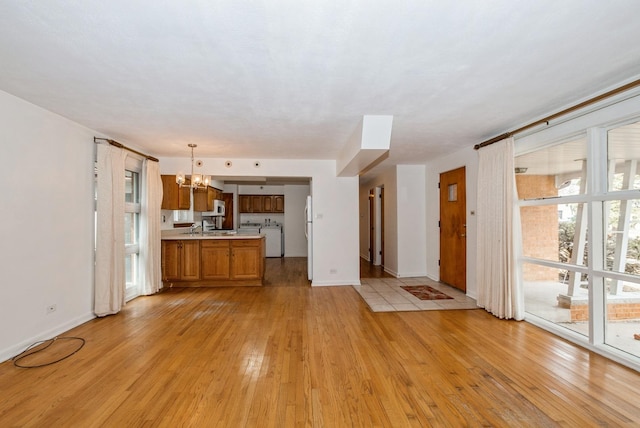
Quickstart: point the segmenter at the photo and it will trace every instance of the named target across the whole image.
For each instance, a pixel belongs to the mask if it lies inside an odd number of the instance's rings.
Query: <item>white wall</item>
[[[413,277],[426,275],[426,253],[427,243],[425,218],[426,214],[425,189],[425,165],[398,165],[397,170],[397,190],[396,195],[398,224],[397,228],[398,240],[398,277]]]
[[[448,171],[464,166],[466,171],[467,242],[467,260],[466,264],[467,274],[467,294],[473,298],[477,298],[476,269],[476,252],[477,234],[475,213],[477,204],[477,170],[478,160],[476,151],[469,147],[449,155],[432,160],[426,166],[426,225],[427,253],[426,261],[427,275],[435,280],[439,280],[439,268],[438,264],[440,243],[438,222],[439,218],[439,192],[438,185],[440,173]]]
[[[92,318],[93,298],[94,155],[93,137],[99,135],[88,129],[6,93],[0,91],[0,140],[3,144],[0,159],[0,193],[2,197],[0,208],[0,258],[2,262],[2,284],[0,291],[0,361],[4,361],[20,352],[34,341],[50,338]],[[47,314],[46,307],[55,304],[57,308],[55,312]]]
[[[313,248],[313,278],[312,285],[342,285],[359,284],[358,229],[358,177],[336,177],[334,160],[294,160],[268,159],[260,160],[260,168],[255,168],[253,159],[236,159],[204,158],[203,173],[217,176],[232,177],[311,177],[311,193],[314,199]],[[190,169],[190,158],[160,158],[161,174],[174,174],[178,171]],[[228,168],[224,165],[227,160],[232,160],[232,166]]]

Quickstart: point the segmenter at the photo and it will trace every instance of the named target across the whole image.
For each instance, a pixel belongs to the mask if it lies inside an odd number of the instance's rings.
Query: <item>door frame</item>
[[[369,251],[370,263],[374,265],[384,267],[384,186],[378,186],[369,190]]]

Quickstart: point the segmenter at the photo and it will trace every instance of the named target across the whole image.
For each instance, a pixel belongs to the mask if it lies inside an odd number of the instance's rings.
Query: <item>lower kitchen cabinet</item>
[[[228,240],[203,240],[201,243],[201,278],[204,280],[230,279],[230,248]]]
[[[162,278],[165,285],[186,287],[232,285],[262,285],[265,271],[265,237],[249,239],[220,239],[162,240]]]
[[[200,240],[166,240],[162,242],[162,280],[187,281],[196,280],[200,279]]]
[[[261,251],[261,248],[264,244],[264,239],[258,240],[235,240],[231,241],[231,273],[230,277],[233,279],[257,279],[262,277],[264,266],[264,251]]]

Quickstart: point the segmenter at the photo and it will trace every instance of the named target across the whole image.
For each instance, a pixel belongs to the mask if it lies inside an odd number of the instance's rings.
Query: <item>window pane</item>
[[[583,204],[565,204],[521,207],[522,240],[524,256],[547,260],[586,266],[587,262],[586,246],[587,242],[586,223],[587,214]]]
[[[574,271],[570,271],[531,264],[523,263],[523,279],[525,298],[525,310],[529,313],[584,335],[588,335],[588,297],[587,276]]]
[[[520,199],[535,199],[580,194],[586,190],[581,185],[586,179],[586,163],[586,137],[577,139],[516,157],[515,162],[517,191]]]
[[[640,175],[637,166],[637,162],[640,157],[640,121],[632,124],[613,129],[608,131],[607,140],[608,140],[609,180],[608,187],[610,191],[614,191],[634,189],[640,189]]]
[[[138,280],[138,254],[129,254],[125,256],[125,279],[127,288],[136,287]]]
[[[138,243],[139,213],[125,213],[124,225],[125,227],[125,245],[136,244]]]
[[[125,172],[125,202],[134,203],[139,203],[139,182],[138,184],[139,177],[139,173],[127,170]]]
[[[605,300],[607,304],[606,313],[606,317],[605,342],[613,347],[632,354],[636,356],[640,356],[640,341],[637,340],[635,335],[640,334],[640,284],[608,278],[605,278]]]
[[[640,199],[633,199],[629,200],[617,200],[608,202],[604,204],[607,229],[606,244],[606,261],[605,265],[606,269],[618,272],[622,272],[634,275],[640,275]]]

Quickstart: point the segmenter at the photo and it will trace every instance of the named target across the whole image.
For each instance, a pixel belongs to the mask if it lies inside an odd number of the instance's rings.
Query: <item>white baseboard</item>
[[[317,281],[313,280],[311,286],[344,286],[361,285],[360,280],[361,279],[354,279],[356,280],[346,281]]]
[[[91,312],[82,316],[81,316],[64,323],[23,341],[15,345],[0,351],[0,362],[6,361],[18,355],[31,345],[37,342],[50,339],[57,336],[61,336],[65,332],[97,317]]]

